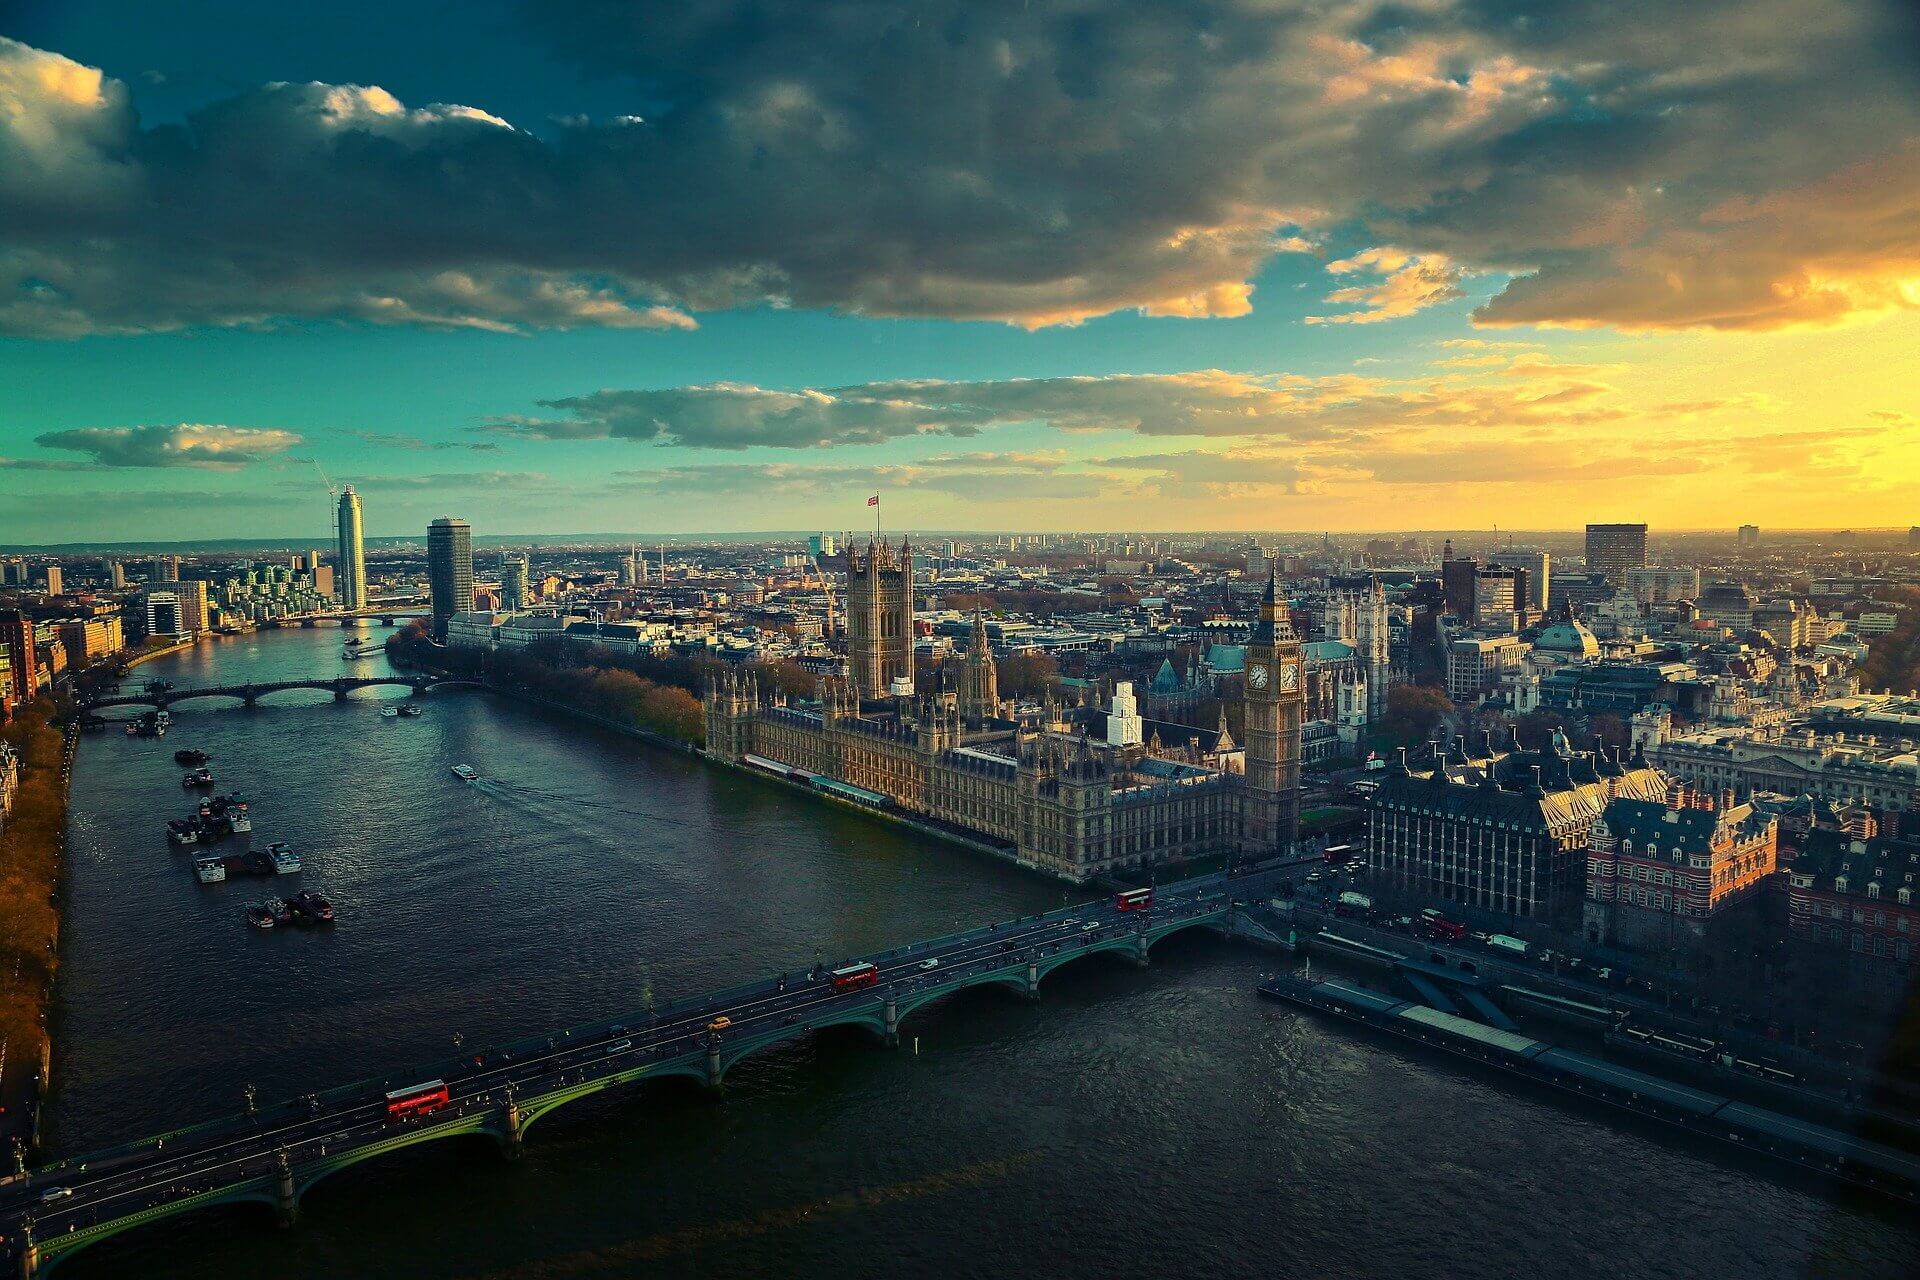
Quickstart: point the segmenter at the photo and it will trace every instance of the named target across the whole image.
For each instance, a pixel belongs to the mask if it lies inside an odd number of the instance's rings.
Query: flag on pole
[[[879,502],[879,498],[878,494],[868,497],[867,504],[868,506],[873,507],[877,506]]]

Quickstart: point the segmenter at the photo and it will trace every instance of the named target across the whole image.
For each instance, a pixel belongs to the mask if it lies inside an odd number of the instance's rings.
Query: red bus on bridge
[[[1153,902],[1153,890],[1149,887],[1123,891],[1117,894],[1115,900],[1115,908],[1121,912],[1150,909]]]
[[[426,1115],[450,1105],[449,1087],[443,1080],[433,1080],[390,1092],[386,1096],[387,1111],[390,1119],[401,1119]]]
[[[832,986],[837,990],[848,990],[857,989],[878,984],[878,968],[870,962],[851,965],[832,971],[831,976]]]

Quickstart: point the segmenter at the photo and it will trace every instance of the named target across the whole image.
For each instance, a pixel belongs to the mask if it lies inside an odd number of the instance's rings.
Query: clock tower
[[[1298,838],[1301,741],[1305,695],[1300,646],[1283,605],[1278,600],[1276,575],[1271,570],[1258,621],[1247,649],[1244,690],[1246,771],[1241,810],[1241,852],[1258,857],[1273,855]]]

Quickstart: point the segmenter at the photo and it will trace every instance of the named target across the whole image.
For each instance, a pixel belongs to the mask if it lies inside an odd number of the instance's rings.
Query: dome
[[[1599,642],[1592,631],[1577,620],[1557,622],[1545,628],[1534,641],[1534,649],[1541,651],[1591,657],[1599,656],[1600,648]]]

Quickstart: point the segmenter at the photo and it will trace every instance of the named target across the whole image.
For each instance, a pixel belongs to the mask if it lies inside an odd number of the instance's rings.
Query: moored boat
[[[251,904],[246,909],[246,916],[250,924],[254,927],[265,930],[274,928],[276,924],[276,919],[274,914],[266,904]]]
[[[273,868],[276,874],[288,874],[300,872],[302,868],[300,856],[283,840],[270,843],[265,853],[272,859]]]
[[[197,879],[203,884],[212,884],[224,882],[228,876],[224,860],[217,858],[202,858],[195,861],[195,871]]]

